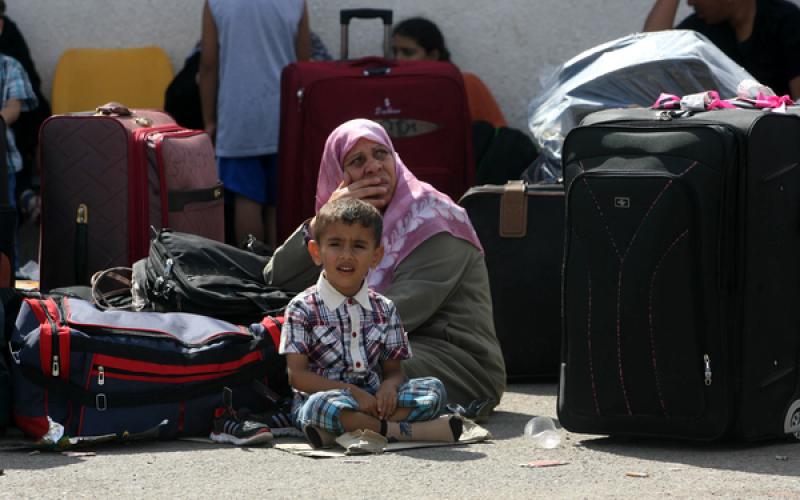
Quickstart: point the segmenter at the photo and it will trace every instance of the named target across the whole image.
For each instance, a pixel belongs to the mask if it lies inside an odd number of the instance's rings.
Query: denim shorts
[[[218,170],[220,179],[226,189],[263,205],[274,206],[277,201],[277,154],[252,157],[240,157],[236,158],[226,157],[221,157],[217,159]]]

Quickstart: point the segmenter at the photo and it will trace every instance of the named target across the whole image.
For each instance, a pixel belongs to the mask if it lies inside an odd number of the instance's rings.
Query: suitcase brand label
[[[616,208],[625,209],[629,209],[631,204],[630,199],[629,197],[615,197],[614,200],[614,207]]]
[[[402,113],[402,110],[393,107],[389,98],[385,98],[383,105],[375,108],[375,116],[385,116],[396,115]]]
[[[384,127],[390,137],[394,139],[399,138],[406,138],[419,136],[425,134],[431,133],[439,129],[439,125],[434,123],[420,120],[396,118],[390,119],[375,120]]]

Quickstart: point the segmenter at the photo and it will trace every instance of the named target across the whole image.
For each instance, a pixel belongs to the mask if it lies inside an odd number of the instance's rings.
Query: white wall
[[[463,69],[478,74],[493,92],[511,125],[526,130],[527,105],[540,88],[539,81],[561,63],[585,49],[640,29],[651,4],[648,0],[378,0],[308,0],[312,29],[320,35],[335,57],[339,54],[339,9],[365,6],[394,9],[396,21],[414,15],[423,15],[437,22],[444,33],[454,61]],[[169,53],[176,71],[182,66],[184,58],[199,38],[203,0],[6,0],[8,16],[18,24],[30,46],[33,57],[48,94],[55,64],[63,50],[70,47],[123,47],[159,45]],[[355,20],[351,28],[351,57],[379,53],[382,34],[380,23]],[[683,4],[679,17],[690,11]]]

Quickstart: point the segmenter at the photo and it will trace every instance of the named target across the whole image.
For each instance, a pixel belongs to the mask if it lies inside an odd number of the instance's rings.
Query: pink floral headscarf
[[[444,232],[469,242],[482,252],[482,247],[465,210],[427,183],[417,179],[404,164],[395,150],[387,133],[378,123],[364,119],[355,119],[340,125],[329,135],[323,152],[317,184],[316,201],[316,212],[327,201],[343,179],[343,159],[360,139],[367,139],[386,146],[395,157],[397,184],[392,200],[385,210],[383,220],[383,235],[384,257],[368,278],[369,285],[378,292],[384,292],[391,283],[395,269],[415,248],[432,236]]]

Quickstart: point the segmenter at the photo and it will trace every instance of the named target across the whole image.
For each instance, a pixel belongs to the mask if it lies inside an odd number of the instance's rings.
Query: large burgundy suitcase
[[[152,228],[167,227],[221,241],[224,237],[222,186],[218,179],[213,147],[206,133],[179,127],[167,113],[148,110],[129,110],[123,106],[113,104],[98,108],[98,113],[79,113],[54,116],[45,121],[40,131],[42,198],[40,257],[40,283],[42,290],[87,283],[92,272],[118,266],[128,266],[147,255]]]
[[[362,59],[327,62],[300,62],[291,64],[283,70],[281,88],[281,129],[279,145],[277,228],[279,240],[285,239],[305,218],[313,215],[317,176],[325,140],[332,130],[349,119],[366,118],[377,121],[385,127],[404,162],[415,175],[456,200],[474,183],[475,174],[471,136],[471,123],[462,76],[457,67],[447,62],[425,61],[404,62],[375,57],[367,57]],[[392,11],[342,11],[343,35],[352,17],[382,17],[388,35]]]

